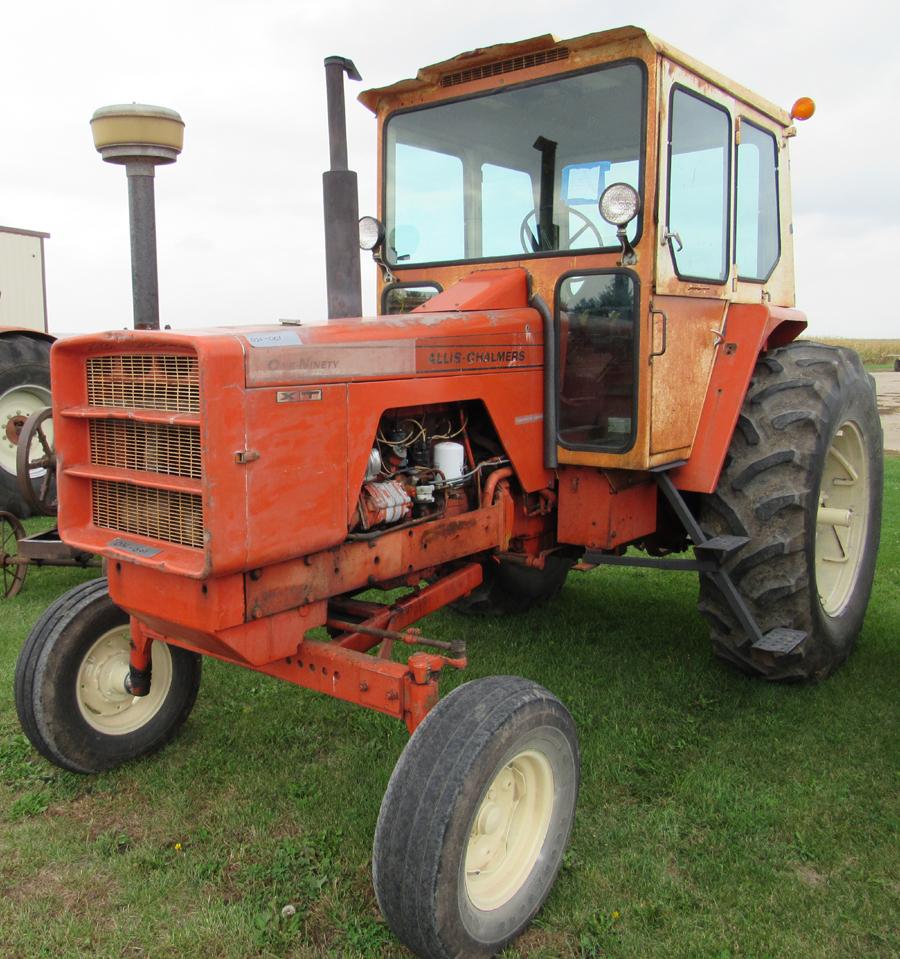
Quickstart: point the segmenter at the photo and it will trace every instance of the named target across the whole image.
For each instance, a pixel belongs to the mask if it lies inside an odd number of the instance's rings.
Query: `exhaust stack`
[[[358,232],[359,209],[357,173],[348,169],[348,159],[343,77],[344,71],[351,80],[361,81],[361,77],[352,61],[338,56],[329,56],[325,60],[330,159],[331,168],[323,174],[327,300],[329,319],[344,317],[359,317],[362,312],[361,277]]]

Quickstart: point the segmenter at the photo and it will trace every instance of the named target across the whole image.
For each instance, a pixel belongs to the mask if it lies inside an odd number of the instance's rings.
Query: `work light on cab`
[[[621,245],[622,254],[618,264],[622,266],[631,266],[637,264],[637,255],[626,234],[626,227],[637,215],[640,209],[640,197],[636,190],[625,182],[613,183],[602,192],[599,202],[599,210],[602,217],[617,228],[617,238]]]
[[[381,222],[377,218],[369,216],[365,216],[359,219],[359,245],[361,250],[371,251],[377,249],[383,241],[384,237],[384,228]]]
[[[639,195],[635,189],[626,183],[615,183],[606,188],[600,198],[599,205],[601,216],[608,222],[618,227],[624,227],[638,214],[640,205]]]

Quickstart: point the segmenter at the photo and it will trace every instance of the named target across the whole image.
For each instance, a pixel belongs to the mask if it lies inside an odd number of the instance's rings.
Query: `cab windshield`
[[[644,72],[640,63],[626,62],[581,73],[505,89],[470,98],[395,114],[386,124],[385,226],[387,259],[393,266],[403,266],[538,255],[573,250],[619,249],[614,228],[600,217],[597,204],[604,187],[621,181],[641,190]],[[628,228],[633,241],[641,227],[637,219]]]

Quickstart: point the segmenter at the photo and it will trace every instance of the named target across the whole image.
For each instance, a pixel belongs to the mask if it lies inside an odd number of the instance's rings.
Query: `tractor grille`
[[[135,486],[124,482],[94,479],[92,483],[92,505],[93,521],[96,526],[154,538],[181,545],[197,548],[203,548],[203,516],[201,495]]]
[[[88,405],[94,408],[89,419],[90,465],[133,472],[136,480],[153,483],[152,474],[175,477],[195,483],[203,479],[200,428],[196,423],[165,423],[150,415],[126,418],[104,416],[104,408],[199,415],[199,364],[196,355],[138,353],[89,356],[86,361]],[[121,480],[95,477],[91,479],[92,520],[96,527],[144,536],[179,545],[201,549],[204,545],[203,499],[200,492],[168,489],[134,484],[126,475]]]
[[[449,87],[542,65],[562,60],[568,59],[570,54],[569,48],[563,47],[556,47],[550,49],[536,52],[474,67],[444,75],[441,79],[441,87]]]
[[[126,420],[91,420],[90,425],[90,438],[91,460],[92,464],[148,472],[152,472],[201,480],[200,429],[196,426],[157,424]]]
[[[199,371],[196,355],[138,354],[89,357],[87,363],[88,403],[93,406],[139,409],[150,409],[174,412],[199,413]]]

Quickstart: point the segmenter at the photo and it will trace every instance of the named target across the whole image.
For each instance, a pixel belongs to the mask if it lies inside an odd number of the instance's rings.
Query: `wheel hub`
[[[862,545],[865,541],[869,510],[869,484],[867,451],[859,427],[851,421],[846,421],[837,430],[826,453],[818,499],[815,542],[815,565],[816,583],[820,602],[825,615],[836,616],[842,612],[853,593],[863,554]]]
[[[46,387],[37,385],[23,385],[12,388],[0,396],[0,454],[0,467],[12,475],[16,475],[16,451],[20,432],[24,423],[28,416],[50,405],[51,400],[49,391]]]
[[[5,432],[6,438],[11,444],[16,445],[20,437],[22,428],[27,418],[28,417],[18,413],[9,418],[6,423]]]
[[[484,910],[496,909],[510,900],[525,883],[533,868],[547,832],[553,807],[554,791],[552,770],[546,756],[535,750],[527,750],[519,754],[501,768],[491,783],[474,818],[465,856],[465,881],[468,897],[475,907]]]
[[[104,634],[92,645],[80,666],[76,680],[76,699],[82,716],[88,724],[98,731],[110,735],[122,735],[140,728],[157,713],[166,697],[172,678],[171,655],[165,643],[154,643],[151,651],[153,679],[148,696],[137,697],[128,692],[126,683],[130,670],[130,637],[128,627],[123,625]]]

